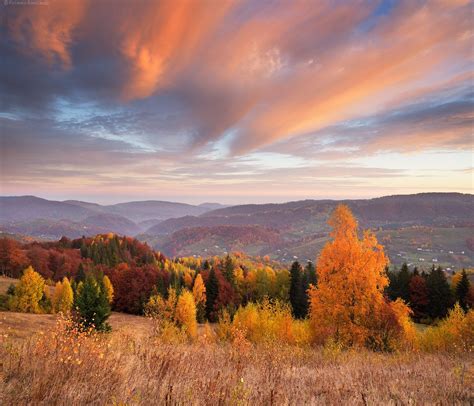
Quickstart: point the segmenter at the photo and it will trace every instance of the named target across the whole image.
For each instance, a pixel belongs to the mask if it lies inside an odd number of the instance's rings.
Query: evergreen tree
[[[228,255],[227,255],[224,262],[224,276],[227,280],[233,287],[235,286],[234,265],[232,258]]]
[[[442,318],[446,316],[452,304],[451,290],[445,275],[440,267],[435,268],[434,265],[426,280],[426,284],[428,289],[429,303],[429,315],[433,318]]]
[[[102,280],[97,281],[93,275],[89,274],[84,281],[79,284],[75,304],[76,309],[80,320],[85,328],[92,327],[100,331],[107,330],[111,327],[106,322],[106,321],[110,314],[110,306],[108,301],[106,289],[103,285]]]
[[[317,276],[316,269],[312,261],[308,261],[308,262],[305,268],[305,272],[308,276],[308,282],[314,286],[318,285],[317,284]]]
[[[85,281],[86,277],[86,273],[84,269],[82,262],[79,265],[78,272],[76,277],[75,280],[77,283]]]
[[[390,271],[389,267],[388,266],[385,268],[385,272],[389,282],[385,289],[385,294],[391,301],[395,301],[397,298],[398,293],[399,289],[398,284],[398,276],[396,272]]]
[[[109,257],[110,266],[114,267],[120,263],[121,262],[120,257],[120,243],[117,235],[113,235],[115,236],[110,240],[109,245],[110,254]]]
[[[85,241],[85,237],[83,235],[81,242],[80,250],[81,256],[81,258],[87,258],[89,257],[88,253],[89,254],[88,248]]]
[[[303,289],[303,285],[305,282],[302,268],[298,261],[294,261],[291,267],[290,272],[290,289],[289,293],[291,306],[292,306],[293,314],[295,318],[300,318],[304,317],[304,298],[302,301],[302,297],[304,293]]]
[[[398,289],[397,296],[402,299],[407,303],[409,302],[410,298],[410,291],[409,286],[412,275],[410,273],[407,264],[404,262],[397,276],[398,281],[397,285]]]
[[[209,321],[216,321],[215,309],[215,305],[219,294],[219,281],[216,274],[214,269],[212,267],[206,282],[206,316]]]
[[[455,294],[456,301],[458,301],[462,309],[466,312],[467,312],[469,306],[468,305],[467,300],[470,288],[470,282],[467,275],[466,270],[465,272],[464,268],[461,274],[461,278],[457,284]]]
[[[386,293],[390,300],[394,301],[399,298],[403,299],[407,304],[410,299],[410,289],[409,287],[412,276],[406,263],[404,263],[399,271],[390,271],[387,267],[386,273],[389,280],[389,284],[385,290],[385,294]]]
[[[167,296],[169,285],[168,283],[168,287],[162,275],[160,275],[157,279],[156,287],[157,293],[166,299],[168,297]]]

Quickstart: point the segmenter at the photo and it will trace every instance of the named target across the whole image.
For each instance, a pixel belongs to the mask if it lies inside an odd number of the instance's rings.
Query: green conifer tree
[[[292,305],[293,314],[295,318],[300,318],[304,317],[304,310],[302,298],[303,285],[305,282],[302,268],[298,261],[294,261],[291,267],[290,272],[290,288],[289,292],[291,307]]]
[[[86,277],[86,273],[84,267],[82,263],[79,264],[79,265],[77,274],[75,279],[76,283],[82,282],[85,281]]]
[[[92,327],[99,331],[109,330],[110,326],[106,322],[111,313],[110,305],[108,301],[106,289],[103,285],[102,280],[97,280],[91,273],[86,277],[85,281],[80,284],[75,300],[75,307],[77,311],[79,319],[84,327],[87,328]]]
[[[469,292],[470,286],[470,282],[467,275],[466,270],[465,272],[464,268],[461,274],[461,278],[457,284],[455,294],[456,300],[464,311],[467,312],[469,307],[467,301],[467,297]]]
[[[227,280],[232,286],[233,287],[235,287],[234,263],[230,255],[227,255],[225,259],[224,266],[224,273],[223,271],[224,276]]]
[[[426,280],[426,284],[428,289],[429,304],[428,308],[429,314],[432,318],[442,318],[446,316],[450,307],[452,306],[452,295],[450,287],[444,273],[440,267],[437,268],[433,267]]]
[[[402,298],[407,304],[410,299],[410,291],[409,286],[412,275],[410,273],[407,264],[404,262],[397,276],[398,282],[398,287],[397,298]]]

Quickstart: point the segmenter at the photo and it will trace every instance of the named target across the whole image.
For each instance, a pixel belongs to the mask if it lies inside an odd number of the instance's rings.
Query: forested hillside
[[[87,274],[108,276],[114,288],[113,310],[142,315],[151,297],[158,294],[167,299],[170,289],[180,292],[184,289],[192,290],[199,274],[207,292],[205,302],[206,318],[215,322],[220,312],[225,309],[232,312],[242,305],[260,302],[265,299],[276,300],[290,304],[296,317],[307,317],[309,306],[308,287],[318,285],[314,261],[300,263],[296,260],[287,265],[272,260],[268,257],[252,257],[238,251],[221,256],[168,258],[136,239],[111,233],[71,240],[65,237],[58,241],[22,243],[9,238],[0,238],[0,272],[7,277],[19,278],[29,265],[51,285],[66,278],[70,281],[83,281]],[[401,298],[412,307],[414,319],[428,321],[444,316],[456,301],[455,284],[459,282],[460,271],[453,277],[434,265],[421,268],[413,268],[405,264],[399,269],[386,270],[389,283],[386,289],[386,296],[392,300]],[[252,229],[248,231],[256,238],[277,243],[280,237],[269,229]],[[242,228],[237,228],[233,237],[236,243],[246,240],[249,234],[239,234]],[[472,279],[474,275],[468,270],[467,279]]]
[[[224,255],[228,252],[239,250],[251,255],[269,256],[273,259],[289,264],[296,259],[304,262],[314,259],[328,239],[329,231],[327,223],[330,214],[339,202],[332,200],[308,200],[277,204],[257,204],[226,207],[211,203],[196,206],[178,203],[155,201],[132,202],[106,206],[86,202],[72,201],[58,202],[27,196],[25,197],[0,197],[0,232],[54,241],[64,236],[71,238],[88,237],[111,232],[135,237],[169,256],[193,256]],[[452,271],[474,266],[474,253],[472,239],[474,224],[474,195],[455,193],[423,193],[414,195],[390,196],[372,199],[344,201],[357,215],[360,227],[373,229],[386,247],[391,262],[399,267],[405,262],[414,266],[425,266],[429,263]]]

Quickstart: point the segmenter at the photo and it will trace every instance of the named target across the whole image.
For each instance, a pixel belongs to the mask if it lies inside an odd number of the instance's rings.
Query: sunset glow
[[[1,195],[33,195],[58,199],[72,198],[108,203],[130,200],[159,199],[198,203],[211,200],[224,203],[275,202],[309,198],[352,198],[434,191],[473,192],[473,53],[472,4],[468,1],[212,1],[48,1],[33,5],[10,2],[1,5],[0,65]]]

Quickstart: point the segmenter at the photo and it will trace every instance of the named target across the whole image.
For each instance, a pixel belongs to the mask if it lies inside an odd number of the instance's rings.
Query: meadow
[[[231,343],[216,341],[212,330],[200,326],[198,338],[193,342],[171,342],[156,336],[152,320],[143,317],[113,313],[110,318],[113,333],[89,335],[68,329],[67,322],[53,315],[40,315],[6,312],[0,314],[0,404],[10,405],[33,404],[53,405],[58,404],[78,405],[83,404],[145,405],[156,404],[217,404],[242,405],[267,404],[472,404],[474,391],[474,357],[472,353],[422,353],[410,352],[378,353],[359,349],[342,351],[338,346],[310,347],[250,343],[245,340],[235,340]]]

